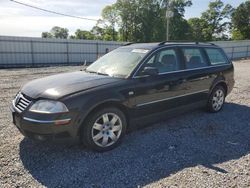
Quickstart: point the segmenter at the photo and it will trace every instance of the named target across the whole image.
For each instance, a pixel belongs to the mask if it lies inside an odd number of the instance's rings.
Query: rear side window
[[[203,67],[206,67],[207,65],[206,61],[205,61],[203,56],[199,48],[183,48],[182,50],[185,58],[186,68],[187,69],[191,69]]]
[[[211,63],[211,65],[215,65],[224,64],[228,63],[228,62],[225,56],[220,49],[218,49],[206,48],[205,50],[208,56]]]

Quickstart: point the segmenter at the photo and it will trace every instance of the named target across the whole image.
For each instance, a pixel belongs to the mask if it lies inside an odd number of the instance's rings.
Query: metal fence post
[[[70,64],[69,59],[69,44],[67,40],[66,44],[67,56],[67,64],[69,65]]]
[[[246,55],[246,59],[248,56],[249,46],[247,46]]]
[[[36,66],[35,65],[34,51],[34,45],[32,40],[30,41],[31,43],[30,42],[31,46],[31,53],[32,63],[32,67]]]
[[[235,58],[234,57],[234,48],[236,47],[232,47],[232,52],[231,59]]]
[[[96,59],[100,58],[99,57],[99,45],[97,40],[96,45]]]

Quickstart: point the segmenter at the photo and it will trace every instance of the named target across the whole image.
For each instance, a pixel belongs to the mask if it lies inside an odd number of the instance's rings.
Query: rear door
[[[203,49],[204,48],[193,46],[187,46],[185,47],[180,47],[180,51],[181,51],[183,57],[184,63],[185,72],[186,72],[184,80],[185,80],[184,85],[184,87],[186,87],[188,91],[187,96],[187,104],[202,101],[206,101],[207,99],[210,87],[213,81],[215,76],[211,71],[209,68],[210,66],[208,59]]]

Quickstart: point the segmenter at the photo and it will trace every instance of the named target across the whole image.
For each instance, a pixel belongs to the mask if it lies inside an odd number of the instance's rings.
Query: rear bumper
[[[235,84],[235,80],[233,79],[231,80],[230,81],[228,85],[228,90],[227,94],[230,94],[233,89]]]
[[[74,119],[70,117],[57,117],[48,115],[39,117],[39,115],[33,115],[33,116],[28,113],[20,113],[16,111],[14,106],[13,103],[10,107],[10,109],[12,113],[12,117],[13,123],[24,136],[35,140],[42,141],[49,141],[63,143],[74,143],[79,142],[79,138],[77,132],[77,128],[74,124]]]

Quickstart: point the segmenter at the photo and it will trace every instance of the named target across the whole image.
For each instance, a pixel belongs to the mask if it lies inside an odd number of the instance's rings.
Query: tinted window
[[[211,49],[207,48],[209,49],[205,49],[206,52],[212,65],[224,64],[228,62],[226,58],[222,53],[220,49]]]
[[[145,67],[155,67],[158,69],[159,73],[165,73],[178,70],[179,69],[176,52],[175,51],[174,49],[165,49],[167,50],[163,50],[157,53],[151,58],[149,60],[144,66]]]
[[[190,69],[203,67],[207,66],[207,64],[203,57],[201,52],[200,49],[196,48],[183,48],[182,50],[185,58],[186,68],[186,69]]]

